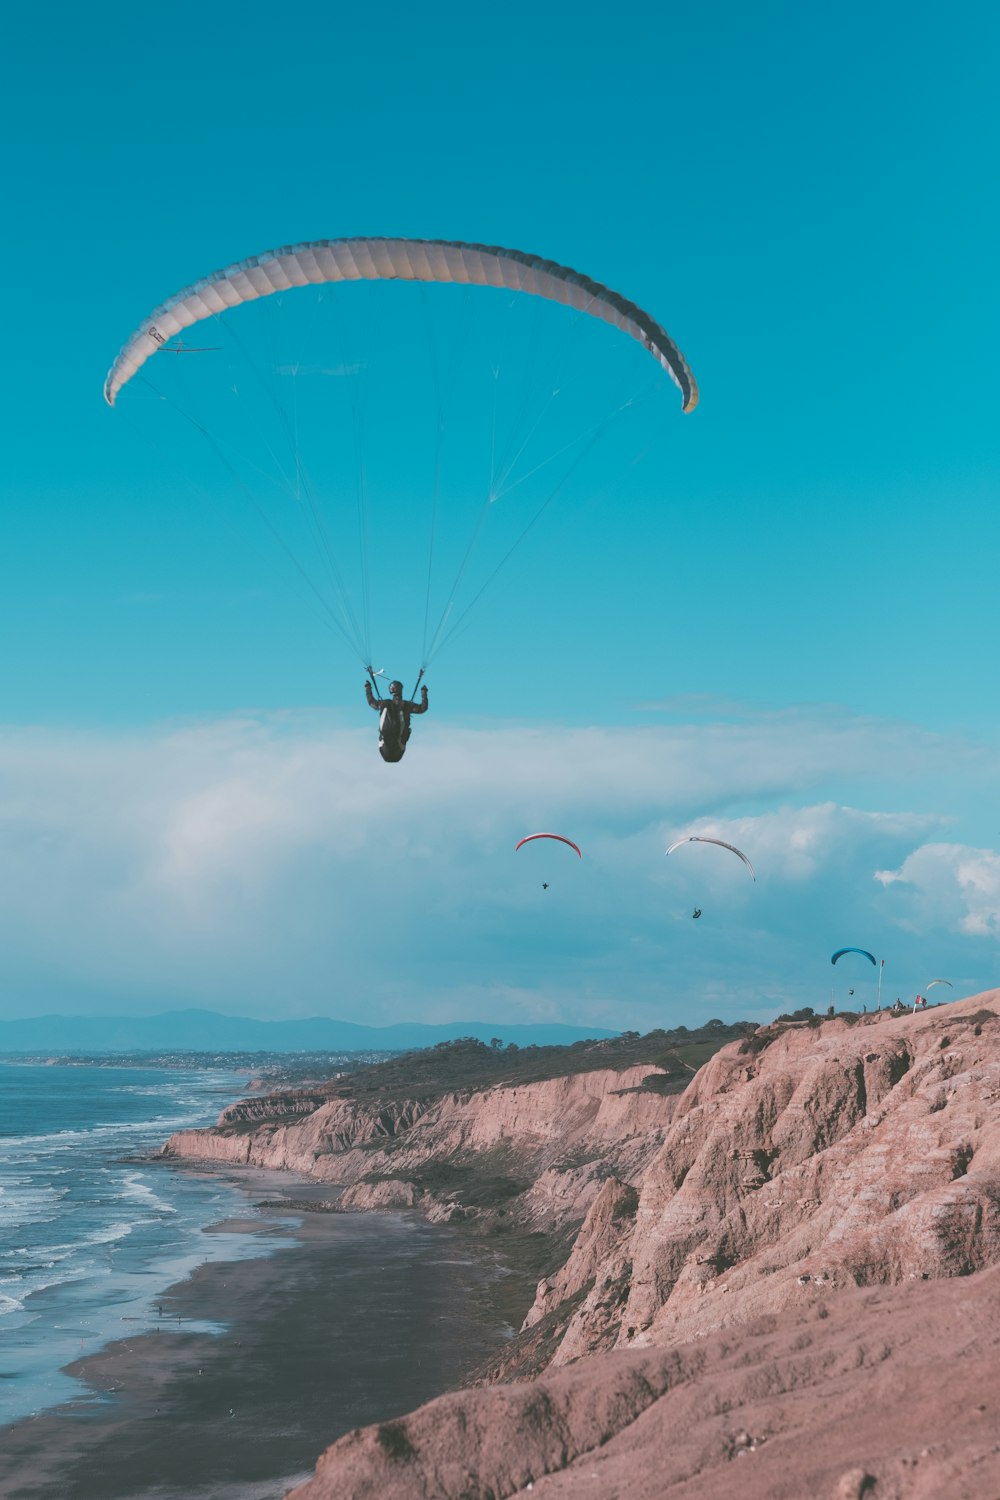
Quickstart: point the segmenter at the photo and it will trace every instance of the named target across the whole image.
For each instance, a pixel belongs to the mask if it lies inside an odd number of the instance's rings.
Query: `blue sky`
[[[4,904],[0,1010],[157,1008],[198,1002],[249,1013],[567,1019],[641,1024],[829,1001],[829,950],[851,942],[885,951],[905,992],[940,970],[971,989],[994,983],[1000,910],[994,560],[997,554],[995,8],[845,4],[833,16],[799,5],[651,5],[584,26],[577,7],[508,8],[505,21],[461,7],[355,9],[303,4],[279,27],[272,8],[177,5],[162,13],[127,5],[26,11],[9,21],[2,82],[8,208],[5,493],[0,678]],[[703,397],[688,418],[668,383],[654,413],[580,468],[429,677],[433,705],[397,775],[378,761],[356,659],[318,623],[285,558],[172,428],[162,464],[136,428],[157,412],[102,405],[103,373],[140,318],[165,296],[216,267],[283,242],[363,232],[466,239],[523,247],[587,271],[653,311],[687,353]],[[371,464],[389,582],[415,572],[409,515],[427,499],[426,370],[413,321],[402,320],[394,362],[381,350],[385,412],[401,410],[409,360],[420,392],[394,443],[381,437]],[[712,823],[755,843],[761,887],[698,890],[661,858],[670,835]],[[561,820],[591,856],[544,909],[506,854],[532,824]],[[390,601],[381,616],[388,670],[413,678],[407,622]],[[605,343],[589,335],[580,411],[600,411]],[[514,381],[533,326],[523,321],[504,357]],[[470,384],[453,450],[471,466]]]

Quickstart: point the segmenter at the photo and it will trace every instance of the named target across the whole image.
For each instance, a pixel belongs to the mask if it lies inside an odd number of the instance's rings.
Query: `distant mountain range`
[[[513,1025],[461,1022],[432,1025],[405,1022],[379,1028],[321,1017],[293,1020],[265,1021],[229,1016],[197,1008],[144,1016],[68,1016],[52,1015],[0,1021],[0,1054],[56,1055],[180,1051],[213,1052],[388,1051],[424,1048],[461,1037],[473,1037],[486,1042],[496,1037],[519,1046],[566,1045],[579,1040],[615,1036],[617,1031],[557,1024]]]

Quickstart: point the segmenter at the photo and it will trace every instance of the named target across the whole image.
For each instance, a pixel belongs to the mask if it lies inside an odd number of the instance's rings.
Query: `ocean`
[[[194,1173],[174,1164],[143,1162],[177,1128],[212,1124],[223,1107],[246,1092],[248,1075],[221,1070],[0,1064],[0,1425],[33,1415],[62,1402],[87,1396],[87,1386],[61,1372],[63,1366],[127,1334],[147,1332],[158,1325],[157,1296],[208,1259],[232,1261],[269,1253],[255,1235],[202,1233],[204,1227],[245,1210],[247,1198],[224,1177]]]

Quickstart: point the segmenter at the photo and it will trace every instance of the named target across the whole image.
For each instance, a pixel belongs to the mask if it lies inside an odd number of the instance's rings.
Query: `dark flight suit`
[[[384,761],[392,763],[402,759],[410,734],[410,714],[426,712],[428,707],[428,691],[426,687],[421,687],[421,702],[417,704],[411,700],[377,697],[372,691],[371,684],[366,679],[365,686],[368,705],[380,713],[379,728],[379,750]]]

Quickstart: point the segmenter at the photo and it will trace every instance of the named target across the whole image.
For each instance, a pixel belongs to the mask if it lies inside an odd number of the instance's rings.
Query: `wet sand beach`
[[[453,1230],[429,1225],[414,1214],[365,1215],[296,1213],[269,1208],[214,1228],[274,1237],[281,1245],[267,1258],[206,1264],[162,1297],[162,1324],[152,1333],[117,1341],[68,1369],[86,1382],[91,1394],[0,1431],[0,1494],[8,1500],[272,1500],[310,1473],[319,1454],[333,1439],[357,1426],[397,1416],[451,1386],[502,1343],[503,1332],[483,1307],[482,1291],[492,1271]],[[274,1174],[248,1174],[248,1202],[276,1198]],[[314,1185],[284,1184],[290,1198],[319,1197]],[[225,1325],[218,1335],[189,1329],[186,1325],[207,1320]]]

